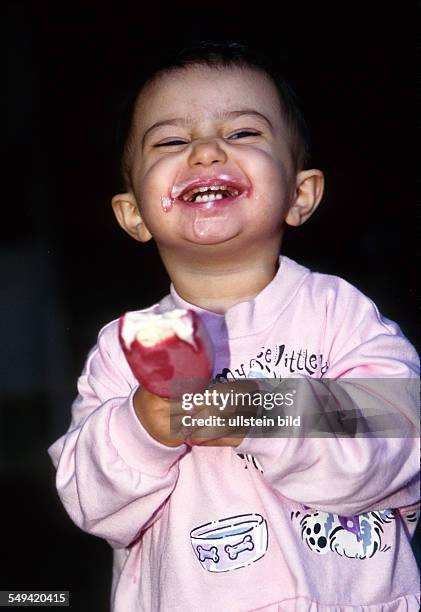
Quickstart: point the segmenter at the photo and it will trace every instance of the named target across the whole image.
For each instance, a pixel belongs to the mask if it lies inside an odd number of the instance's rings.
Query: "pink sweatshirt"
[[[367,611],[418,611],[420,605],[418,571],[410,543],[419,514],[419,441],[416,429],[418,398],[405,392],[371,401],[390,401],[396,411],[405,416],[413,436],[397,438],[319,438],[311,437],[245,438],[238,447],[168,447],[152,439],[135,416],[132,399],[138,385],[124,357],[118,339],[116,320],[104,326],[80,376],[69,431],[48,449],[57,471],[57,489],[69,516],[81,529],[107,540],[114,550],[114,559],[111,609],[115,612],[214,612],[283,611],[288,612]],[[316,378],[418,378],[418,355],[395,323],[382,317],[374,303],[342,278],[313,272],[282,255],[277,275],[255,299],[235,305],[222,316],[185,303],[174,290],[159,303],[144,311],[157,312],[176,307],[189,307],[201,313],[217,350],[214,374],[237,378],[248,376]]]

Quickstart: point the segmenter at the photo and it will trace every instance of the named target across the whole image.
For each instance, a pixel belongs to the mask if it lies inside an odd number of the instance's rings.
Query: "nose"
[[[227,155],[216,139],[196,141],[193,146],[189,158],[189,164],[193,166],[198,165],[209,166],[215,163],[225,163],[227,160]]]

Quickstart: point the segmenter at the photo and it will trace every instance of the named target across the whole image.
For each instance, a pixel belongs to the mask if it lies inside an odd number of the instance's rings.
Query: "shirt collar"
[[[224,328],[228,328],[231,338],[239,337],[261,332],[270,325],[281,314],[291,301],[307,275],[310,274],[310,270],[292,260],[284,255],[279,255],[279,266],[276,274],[270,283],[252,299],[238,303],[232,306],[223,314],[216,313],[185,301],[176,291],[172,282],[170,286],[170,293],[160,303],[160,311],[169,310],[175,308],[191,309],[198,313],[211,333],[216,334]]]

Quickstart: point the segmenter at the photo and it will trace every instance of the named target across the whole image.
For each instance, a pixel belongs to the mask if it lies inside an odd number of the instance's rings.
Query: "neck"
[[[160,249],[162,259],[178,295],[186,301],[201,308],[222,314],[237,303],[253,299],[272,281],[279,267],[279,251],[280,243],[275,249],[261,253],[254,253],[246,258],[242,252],[227,259],[218,260],[207,258],[200,260],[191,256],[176,257],[173,252],[169,254],[164,249]]]

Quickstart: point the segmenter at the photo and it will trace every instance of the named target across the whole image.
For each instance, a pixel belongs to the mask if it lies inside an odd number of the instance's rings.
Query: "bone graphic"
[[[207,559],[211,559],[212,560],[216,563],[218,563],[219,559],[219,557],[217,553],[217,548],[215,547],[211,547],[210,549],[206,549],[200,545],[196,546],[196,550],[199,556],[199,561],[202,562]]]
[[[238,555],[242,552],[246,550],[253,550],[254,546],[251,535],[246,535],[241,541],[233,545],[226,545],[225,550],[231,560],[237,559]]]

